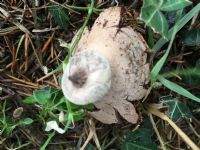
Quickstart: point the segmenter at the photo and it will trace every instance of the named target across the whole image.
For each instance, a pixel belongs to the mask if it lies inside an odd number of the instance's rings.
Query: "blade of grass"
[[[88,14],[84,22],[77,35],[77,37],[70,47],[69,49],[69,53],[68,54],[63,62],[63,70],[64,68],[68,62],[70,57],[72,56],[72,53],[75,48],[77,45],[82,35],[87,24],[89,20],[91,15],[92,15],[94,4],[94,0],[91,0],[91,4],[88,10]]]
[[[71,8],[71,9],[75,9],[85,11],[89,9],[89,7],[82,7],[76,6],[65,4],[64,3],[65,6]],[[93,8],[93,12],[98,13],[96,12],[101,12],[105,9],[101,9]]]
[[[177,84],[170,81],[159,75],[158,74],[157,78],[164,86],[173,91],[188,98],[200,103],[200,98],[199,98],[195,96],[185,89]]]
[[[176,32],[177,32],[184,26],[185,26],[186,23],[188,23],[188,21],[194,17],[200,10],[200,3],[198,4],[183,17],[179,20],[176,23],[172,28],[168,31],[167,38],[161,37],[163,38],[160,38],[158,42],[154,45],[153,50],[153,54],[151,56],[150,60],[154,60],[153,59],[157,51],[158,52],[160,50],[163,45],[169,41],[169,39],[171,39],[174,29],[175,28],[177,28]]]
[[[93,11],[94,4],[94,0],[91,0],[91,4],[89,9],[88,10],[88,14],[77,36],[77,37],[74,42],[70,47],[69,49],[69,53],[66,57],[62,64],[57,67],[54,71],[53,71],[48,74],[53,74],[52,72],[54,72],[54,73],[58,71],[60,71],[60,70],[62,67],[62,65],[64,69],[64,65],[66,65],[68,63],[69,59],[71,56],[74,49],[78,43],[84,30],[86,26]],[[40,149],[41,150],[45,150],[47,146],[51,140],[54,136],[55,135],[55,131],[53,132],[50,134],[49,134],[48,138],[45,142]],[[69,111],[70,113],[71,111],[71,107],[68,107]],[[67,128],[69,125],[69,121],[67,125],[66,124]],[[71,119],[71,115],[70,118]],[[70,121],[71,124],[71,120]]]
[[[178,70],[167,72],[163,74],[161,74],[162,77],[167,78],[174,77],[175,75],[184,76],[189,74],[190,75],[199,76],[200,78],[200,69],[192,68],[187,68],[189,69],[179,70]]]
[[[170,43],[169,44],[166,52],[162,57],[156,64],[152,70],[151,73],[151,78],[152,80],[150,81],[154,82],[156,79],[156,77],[160,71],[166,60],[171,49],[173,42],[174,39],[177,32],[177,30],[176,25],[173,29],[172,36],[170,40]]]
[[[16,50],[15,61],[16,61],[19,51],[19,49],[25,37],[25,33],[24,35],[22,35],[20,39]]]
[[[78,43],[86,26],[89,20],[91,15],[92,15],[94,4],[94,0],[91,0],[91,4],[88,10],[88,13],[86,18],[81,28],[80,29],[76,39],[75,40],[72,44],[69,49],[69,53],[66,57],[62,64],[61,64],[54,70],[49,73],[43,77],[37,80],[37,82],[38,82],[52,75],[53,74],[58,72],[62,70],[62,68],[64,68],[68,62],[70,57],[71,57],[72,53],[74,49]]]

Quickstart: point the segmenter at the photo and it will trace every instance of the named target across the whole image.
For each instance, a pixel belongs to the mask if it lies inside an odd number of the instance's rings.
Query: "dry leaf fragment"
[[[45,131],[50,132],[48,131],[54,130],[61,134],[64,134],[65,132],[65,130],[59,127],[56,121],[50,121],[48,122],[47,122],[46,126]]]
[[[15,109],[13,113],[13,116],[16,120],[16,118],[20,118],[24,110],[23,107],[19,107]]]
[[[120,28],[119,25],[121,18],[121,7],[111,7],[102,12],[95,22],[91,30],[85,29],[84,34],[79,42],[69,63],[67,68],[64,72],[62,83],[62,87],[65,97],[69,98],[70,101],[77,104],[85,104],[93,102],[98,110],[99,111],[89,112],[93,117],[106,124],[118,123],[119,119],[118,114],[131,123],[136,123],[138,119],[138,115],[133,105],[130,101],[138,100],[144,97],[146,93],[146,89],[142,86],[148,81],[149,73],[149,65],[146,61],[147,55],[145,51],[148,47],[140,34],[135,31],[130,27],[124,27]],[[74,72],[80,72],[80,68],[84,68],[85,74],[75,79],[74,81],[69,79],[75,76]],[[79,95],[79,90],[88,90],[95,87],[94,92],[88,92],[87,95]],[[91,61],[87,61],[91,58],[87,55],[90,53],[95,53],[96,58]],[[90,77],[91,73],[96,73],[96,79]],[[77,82],[83,84],[79,87],[74,87]],[[91,71],[95,63],[98,69]],[[104,64],[108,67],[103,68],[98,67]],[[93,99],[87,100],[89,94]],[[109,61],[106,64],[104,58],[105,58]],[[109,74],[109,65],[111,70],[111,74]],[[105,89],[100,89],[103,85]],[[111,81],[111,87],[108,86]],[[76,62],[75,64],[74,58],[76,58]],[[106,92],[102,92],[102,90],[106,90]],[[86,75],[84,79],[82,78]]]

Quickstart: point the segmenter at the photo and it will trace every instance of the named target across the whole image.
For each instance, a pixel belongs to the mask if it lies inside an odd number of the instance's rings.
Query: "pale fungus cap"
[[[98,111],[89,112],[90,115],[102,122],[107,124],[118,123],[120,122],[120,116],[131,123],[136,123],[139,117],[132,102],[141,99],[145,96],[147,90],[143,86],[148,82],[149,74],[149,65],[147,62],[147,55],[145,51],[148,47],[142,36],[130,27],[120,27],[119,24],[121,20],[121,7],[111,7],[102,12],[96,20],[93,26],[90,30],[86,28],[76,48],[75,49],[72,57],[64,72],[62,83],[62,89],[65,96],[72,102],[76,104],[87,104],[93,102]],[[81,83],[82,86],[77,87],[75,83]],[[81,79],[85,79],[83,83]],[[95,72],[91,70],[96,69]],[[76,76],[77,73],[80,76]]]
[[[109,90],[111,86],[111,69],[108,60],[102,55],[97,52],[95,52],[92,50],[87,50],[89,51],[84,51],[76,53],[70,60],[65,69],[64,72],[62,80],[62,89],[65,97],[70,101],[75,104],[82,105],[93,103],[101,99]]]

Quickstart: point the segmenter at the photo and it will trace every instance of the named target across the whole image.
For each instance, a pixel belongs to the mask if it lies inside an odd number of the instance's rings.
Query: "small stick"
[[[53,77],[56,85],[59,86],[59,84],[57,78],[55,74],[53,74]]]
[[[42,70],[43,66],[42,61],[39,55],[38,54],[37,50],[36,49],[30,36],[28,35],[29,40],[34,52],[38,62]]]
[[[166,148],[165,144],[164,144],[162,139],[157,128],[152,116],[152,114],[149,114],[150,120],[153,126],[155,132],[157,136],[163,150],[166,150]]]
[[[42,53],[44,53],[51,42],[55,34],[55,30],[47,41],[42,48],[41,52],[42,50]]]
[[[17,90],[16,92],[21,95],[28,96],[32,96],[32,94],[27,93],[20,91]]]
[[[43,82],[53,86],[58,89],[62,89],[61,88],[60,86],[55,84],[56,83],[52,83],[51,81],[45,81]]]
[[[29,39],[27,34],[25,35],[24,46],[24,50],[25,62],[25,66],[24,71],[27,71],[28,69],[28,59],[29,59],[28,55],[29,49],[28,50],[29,46],[29,42],[30,44]]]
[[[20,79],[17,78],[7,74],[7,76],[19,82],[23,83],[34,86],[39,88],[40,86],[41,85],[30,82]]]
[[[56,69],[51,72],[50,72],[44,76],[38,79],[37,82],[38,82],[47,78],[51,76],[59,71],[63,70],[62,69],[62,63],[61,65],[56,68]]]
[[[34,86],[25,84],[17,83],[13,83],[14,85],[23,86],[21,87],[26,87],[34,89],[38,89],[38,86]]]

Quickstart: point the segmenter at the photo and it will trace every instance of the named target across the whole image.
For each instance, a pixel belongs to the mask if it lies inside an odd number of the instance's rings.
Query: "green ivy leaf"
[[[144,0],[143,5],[141,9],[140,19],[144,21],[146,25],[150,26],[155,32],[159,32],[160,33],[164,36],[166,36],[168,29],[168,24],[166,19],[162,12],[160,11],[162,4],[162,2],[158,0]]]
[[[55,6],[56,7],[51,7],[48,9],[51,14],[52,14],[53,18],[58,25],[62,28],[66,30],[68,29],[69,23],[69,18],[66,13],[65,13],[63,9],[60,8]]]
[[[161,101],[162,102],[167,105],[168,105],[169,109],[167,113],[168,116],[175,122],[179,121],[180,119],[184,117],[188,118],[192,118],[192,114],[186,104],[185,104],[179,100],[175,99],[174,99],[170,96],[168,97],[162,98]]]
[[[188,0],[163,0],[163,3],[161,9],[163,11],[173,11],[181,9],[183,9],[183,8],[192,4],[192,2]]]
[[[200,3],[198,4],[191,9],[187,14],[184,14],[182,10],[177,11],[177,17],[176,21],[177,20],[174,26],[169,30],[167,36],[167,40],[165,37],[161,37],[156,43],[152,49],[153,49],[153,54],[151,56],[150,60],[152,60],[157,52],[161,49],[161,47],[165,44],[170,40],[174,33],[174,28],[176,28],[176,32],[180,31],[199,11],[200,9]]]
[[[162,12],[163,11],[173,11],[182,9],[187,6],[193,3],[187,0],[175,0],[177,1],[171,0],[144,0],[142,8],[141,7],[140,19],[144,21],[146,25],[150,26],[154,31],[159,33],[165,37],[166,37],[168,30],[168,28],[169,26],[167,21],[166,18]]]
[[[48,103],[49,99],[51,99],[51,94],[52,96],[51,91],[51,87],[46,87],[40,90],[37,90],[33,92],[33,96],[34,98],[38,103],[43,105]]]
[[[190,46],[195,46],[200,45],[200,29],[193,29],[191,30],[186,32],[182,34],[182,39],[183,45]]]
[[[152,141],[151,137],[153,133],[152,130],[152,126],[149,125],[151,125],[150,121],[146,119],[145,121],[144,119],[144,125],[143,123],[142,127],[135,131],[134,132],[130,131],[127,134],[124,142],[122,143],[121,150],[156,150],[157,148],[157,147],[153,141]]]

